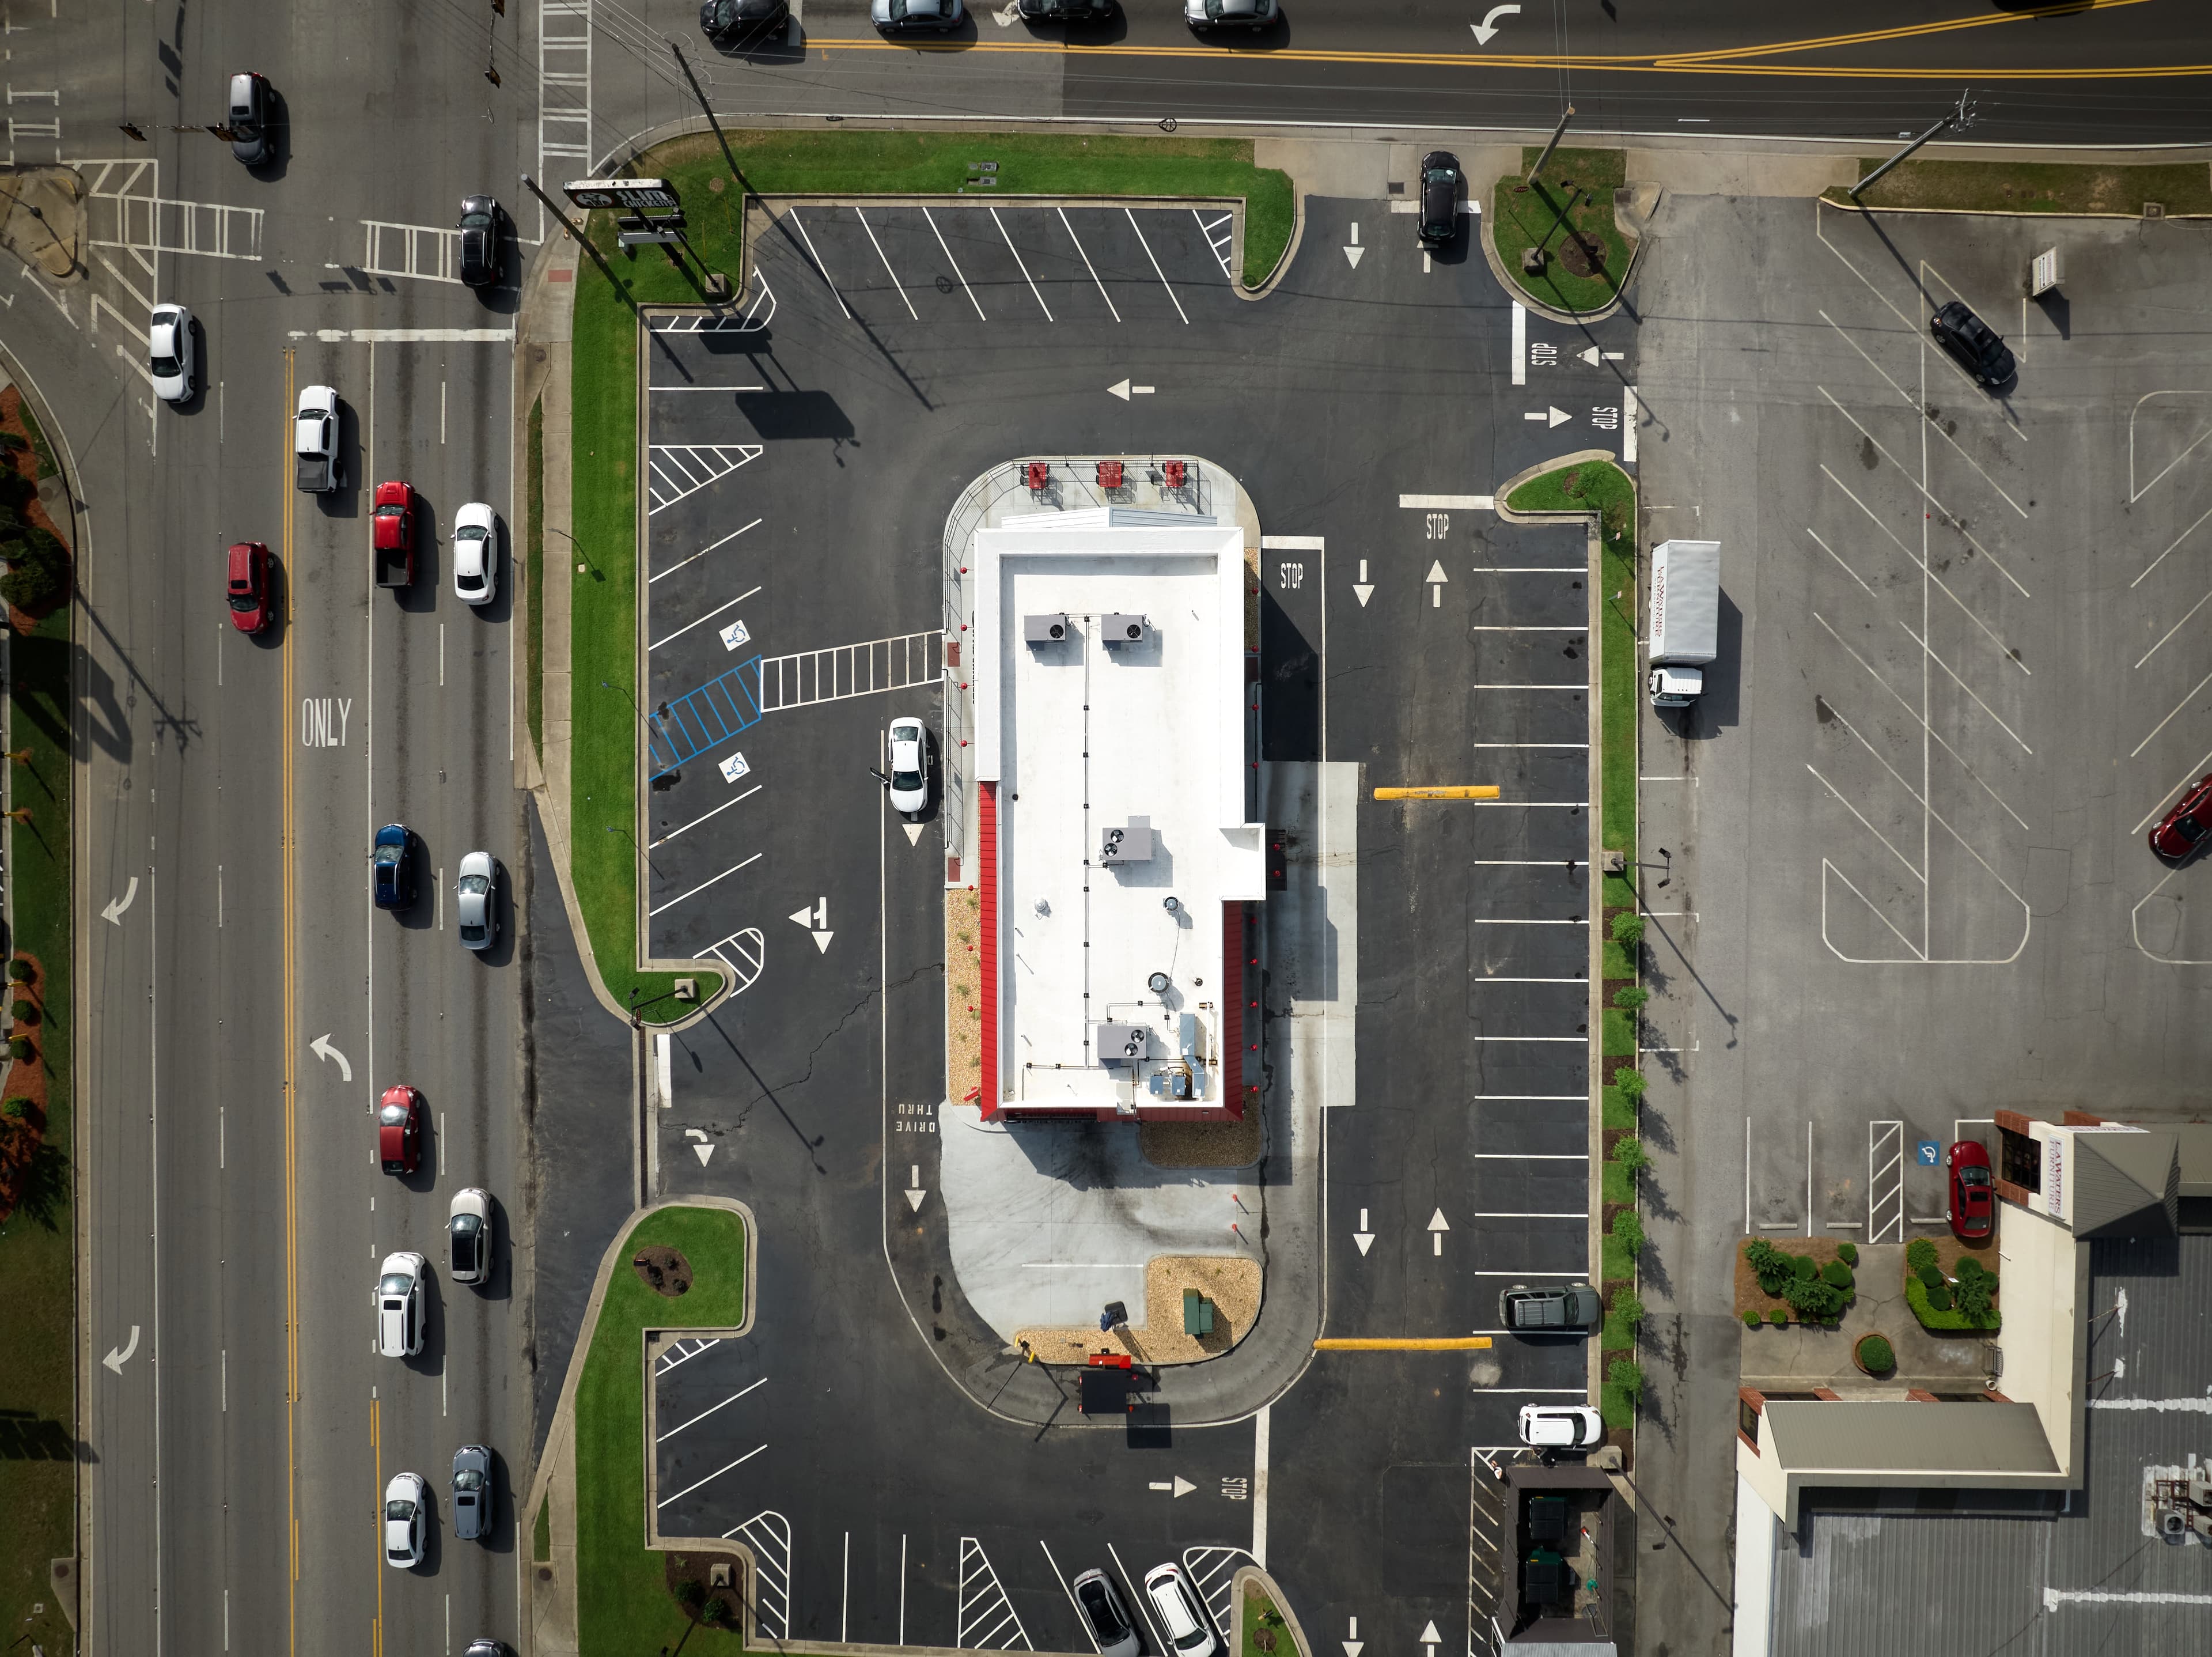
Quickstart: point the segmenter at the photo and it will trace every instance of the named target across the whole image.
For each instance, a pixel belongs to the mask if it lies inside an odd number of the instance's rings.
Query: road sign
[[[1939,1165],[1940,1156],[1940,1142],[1932,1141],[1919,1141],[1917,1146],[1918,1164],[1922,1166],[1932,1167]]]
[[[634,211],[681,211],[680,194],[664,179],[594,179],[566,182],[562,187],[572,205],[583,210],[610,208]]]
[[[2033,256],[2031,265],[2029,289],[2030,297],[2036,297],[2057,288],[2063,280],[2059,250],[2055,247]]]

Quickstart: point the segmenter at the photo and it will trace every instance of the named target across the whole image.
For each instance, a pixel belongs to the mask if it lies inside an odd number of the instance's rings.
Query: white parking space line
[[[1508,1161],[1555,1160],[1585,1161],[1589,1161],[1589,1153],[1540,1154],[1524,1153],[1475,1153],[1475,1160],[1502,1160]]]
[[[1036,1649],[979,1541],[974,1537],[959,1538],[958,1590],[957,1643],[961,1649],[1012,1649],[1003,1640],[1009,1629],[1024,1649]]]
[[[1483,574],[1536,573],[1563,574],[1579,576],[1587,574],[1586,565],[1557,566],[1492,566],[1469,565],[1472,573]]]
[[[2208,684],[2212,684],[2212,673],[2208,673],[2173,708],[2130,752],[2129,757],[2134,759],[2155,738],[2175,716],[2185,708]]]
[[[1588,920],[1580,918],[1563,919],[1525,919],[1486,917],[1470,917],[1469,924],[1571,925],[1585,926],[1589,924]]]
[[[1477,1101],[1509,1102],[1587,1102],[1587,1095],[1580,1093],[1559,1095],[1483,1094],[1470,1096]]]
[[[2137,487],[2136,481],[2135,435],[2136,420],[2144,405],[2157,397],[2203,397],[2206,393],[2194,390],[2160,390],[2149,393],[2140,398],[2130,413],[2129,448],[2130,494],[2130,505],[2138,501],[2212,436],[2212,425],[2198,436],[2151,479]]]
[[[2024,675],[2032,677],[2033,673],[1991,627],[1929,567],[1923,557],[1910,550],[1823,462],[1822,470],[1832,483],[1869,517],[1914,565],[1981,631],[2007,662],[2019,669]],[[1875,590],[1808,527],[1807,532],[1874,597]]]
[[[758,585],[679,628],[675,631],[649,644],[648,650],[657,649],[758,594],[762,589]]]
[[[1561,625],[1531,625],[1483,624],[1472,627],[1468,631],[1506,632],[1557,632],[1585,633],[1589,631],[1586,624]]]
[[[929,210],[924,207],[924,215],[961,284],[963,291],[969,296],[980,320],[988,321],[978,300],[964,276]]]
[[[1094,267],[1067,217],[1065,209],[1055,209],[1064,227],[1069,235],[1101,295],[1117,324],[1122,320],[1109,294],[1097,277]]]
[[[1919,962],[1926,962],[1928,959],[1924,948],[1912,942],[1849,877],[1824,856],[1822,859],[1823,876],[1822,903],[1822,935],[1825,942],[1826,939],[1826,875],[1832,873],[1887,928],[1910,953],[1907,959]],[[1784,1228],[1794,1228],[1794,1221]],[[1834,792],[1831,784],[1831,793]]]
[[[677,897],[648,911],[648,919],[658,915],[760,860],[763,854],[757,853],[738,864],[704,881]]]
[[[1504,976],[1484,974],[1475,981],[1480,984],[1567,984],[1587,986],[1587,977],[1538,977]]]
[[[1879,840],[1924,889],[1926,886],[1926,875],[1867,819],[1835,785],[1808,764],[1808,769],[1838,802],[1843,805],[1870,834]]]
[[[1963,521],[1942,503],[1923,484],[1917,479],[1860,423],[1823,387],[1816,387],[1825,399],[1885,457],[1966,542],[1984,557],[2025,599],[2033,595],[1985,546],[1963,527]]]
[[[763,446],[750,444],[719,445],[652,444],[648,447],[649,516],[684,499],[751,463],[765,452]]]
[[[1039,1538],[1039,1544],[1076,1614],[1077,1623],[1092,1646],[1094,1652],[1102,1652],[1087,1616],[1073,1593],[1068,1580],[1061,1570],[1042,1538]]]
[[[1478,742],[1468,745],[1474,749],[1516,749],[1535,750],[1566,749],[1588,751],[1589,743],[1497,743]]]
[[[796,207],[788,215],[790,221],[797,227],[816,270],[841,307],[841,310],[848,320],[852,314],[813,244]]]
[[[1511,329],[1511,386],[1521,387],[1527,383],[1527,310],[1522,303],[1515,301],[1511,305],[1510,326]]]
[[[764,1384],[766,1377],[763,1377],[722,1401],[678,1426],[659,1435],[655,1443],[662,1442],[741,1398]]]
[[[2162,816],[2168,808],[2172,801],[2185,787],[2205,773],[2208,766],[2212,766],[2212,753],[2208,753],[2190,767],[2163,791],[2159,801],[2130,832],[2130,838],[2144,833],[2153,821]]]
[[[1504,1212],[1478,1211],[1472,1216],[1478,1219],[1534,1220],[1561,1220],[1587,1222],[1589,1217],[1587,1210],[1564,1212]]]
[[[1571,682],[1555,684],[1534,684],[1486,683],[1480,682],[1470,685],[1473,690],[1525,691],[1583,691],[1589,688],[1586,684]]]
[[[1196,209],[1192,209],[1193,216],[1208,241],[1225,277],[1233,279],[1231,260],[1234,238],[1234,215],[1224,213],[1218,219],[1209,222],[1200,216]]]
[[[1587,860],[1554,858],[1551,859],[1476,859],[1462,860],[1471,866],[1492,866],[1559,868],[1575,868],[1587,866]]]
[[[1589,1038],[1584,1034],[1565,1036],[1544,1036],[1525,1035],[1506,1036],[1477,1036],[1471,1039],[1479,1043],[1565,1043],[1587,1044]]]
[[[1838,325],[1823,309],[1818,313],[1841,338],[1890,385],[1900,399],[1980,475],[2000,496],[2024,520],[2028,514],[1928,412],[1926,405],[1911,395]],[[1929,349],[1923,341],[1921,350]]]
[[[767,1447],[763,1444],[746,1453],[730,1463],[656,1503],[656,1508],[664,1508],[684,1496],[690,1494],[761,1453]]]
[[[992,216],[1031,291],[1049,322],[1054,320],[1042,296],[1018,249],[1013,243],[1000,216],[998,210],[995,207],[990,210]]]
[[[1168,283],[1164,273],[1131,209],[1125,208],[1125,213],[1158,277],[1185,325],[1188,325],[1189,320],[1182,309],[1171,285]]]
[[[2130,583],[2130,589],[2138,585],[2157,568],[2172,551],[2209,520],[2212,520],[2212,507],[2186,528]]]
[[[656,848],[669,842],[761,791],[762,785],[754,785],[741,795],[712,809],[697,819],[648,842],[648,849]]]
[[[1108,1545],[1109,1556],[1121,1575],[1128,1599],[1135,1604],[1154,1636],[1156,1652],[1166,1653],[1175,1650],[1174,1643],[1166,1638],[1146,1596],[1138,1591],[1137,1580],[1121,1560],[1114,1544],[1109,1542]]]
[[[714,551],[757,526],[764,520],[757,518],[696,553],[690,555],[668,569],[649,577],[649,585]]]
[[[720,1342],[706,1340],[693,1341],[688,1347],[684,1340],[678,1340],[667,1353],[662,1354],[656,1368],[656,1375],[663,1375],[709,1349]]]
[[[909,311],[910,317],[918,321],[918,315],[892,268],[863,211],[856,206],[855,214],[875,248],[902,302]]]

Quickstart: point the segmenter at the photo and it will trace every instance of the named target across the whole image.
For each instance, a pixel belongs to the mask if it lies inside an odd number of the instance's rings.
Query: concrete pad
[[[1388,195],[1389,180],[1401,175],[1394,170],[1392,156],[1398,146],[1370,140],[1261,137],[1255,142],[1255,164],[1261,168],[1287,171],[1298,194],[1352,198],[1380,198]]]
[[[951,1252],[960,1284],[978,1313],[1012,1345],[1019,1329],[1095,1324],[1107,1301],[1122,1301],[1135,1325],[1146,1322],[1146,1264],[1156,1255],[1231,1253],[1241,1246],[1231,1222],[1244,1223],[1256,1240],[1257,1185],[1231,1171],[1188,1170],[1167,1176],[1144,1161],[1136,1135],[1127,1124],[1002,1121],[986,1124],[973,1106],[949,1106],[943,1118],[941,1167]]]
[[[1832,186],[1853,184],[1858,176],[1855,158],[1848,154],[1761,154],[1733,149],[1722,150],[1629,149],[1626,174],[1632,182],[1655,184],[1674,194],[1812,198]]]

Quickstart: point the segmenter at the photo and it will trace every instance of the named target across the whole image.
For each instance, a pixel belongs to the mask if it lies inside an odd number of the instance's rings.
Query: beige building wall
[[[2078,1477],[2077,1398],[2085,1342],[2080,1300],[2086,1282],[2087,1251],[2064,1226],[2044,1215],[2007,1202],[2001,1205],[1999,1229],[2002,1371],[1997,1386],[2006,1398],[2034,1405],[2062,1473],[2070,1480]]]

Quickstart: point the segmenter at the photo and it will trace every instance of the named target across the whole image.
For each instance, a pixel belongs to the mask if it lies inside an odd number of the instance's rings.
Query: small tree
[[[1612,1160],[1632,1174],[1649,1165],[1649,1154],[1640,1139],[1632,1135],[1626,1135],[1615,1142],[1612,1151]]]
[[[707,1599],[699,1612],[699,1619],[708,1625],[720,1626],[727,1621],[730,1612],[729,1602],[717,1596]]]
[[[1607,1382],[1622,1390],[1632,1400],[1639,1400],[1644,1386],[1644,1374],[1640,1365],[1629,1358],[1615,1358],[1609,1365],[1607,1373]]]
[[[1622,1010],[1633,1011],[1642,1008],[1650,1001],[1650,991],[1640,985],[1632,984],[1624,987],[1616,992],[1613,997],[1613,1006]]]
[[[1613,1221],[1612,1234],[1632,1258],[1640,1254],[1646,1242],[1644,1227],[1633,1209],[1621,1212]]]
[[[1818,1270],[1817,1264],[1810,1254],[1800,1255],[1793,1254],[1789,1257],[1794,1274],[1802,1281],[1809,1281],[1817,1276]]]
[[[21,1120],[26,1118],[33,1106],[33,1102],[28,1096],[17,1095],[8,1097],[0,1106],[0,1112],[11,1120]]]
[[[1849,1290],[1855,1287],[1855,1281],[1850,1267],[1839,1259],[1830,1262],[1820,1269],[1820,1276],[1826,1282],[1839,1289]]]
[[[1616,1072],[1613,1084],[1631,1105],[1634,1105],[1642,1099],[1646,1091],[1646,1081],[1640,1070],[1632,1068],[1625,1068]]]
[[[1640,913],[1629,910],[1615,916],[1611,924],[1611,935],[1613,941],[1626,947],[1632,947],[1639,945],[1644,935],[1646,923],[1644,917]]]
[[[1638,1327],[1646,1315],[1646,1308],[1632,1290],[1624,1288],[1615,1291],[1610,1309],[1614,1317],[1632,1330]]]

